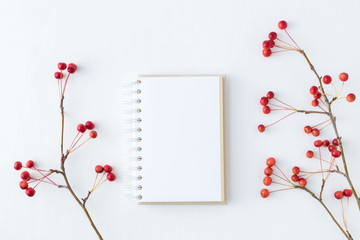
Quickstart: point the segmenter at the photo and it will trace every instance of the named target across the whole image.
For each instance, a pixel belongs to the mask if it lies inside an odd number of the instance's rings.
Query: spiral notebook
[[[149,204],[226,204],[225,189],[224,127],[224,77],[219,75],[203,76],[165,76],[141,75],[137,80],[134,103],[137,110],[135,114],[137,134],[136,139],[135,154],[137,161],[136,174],[137,198],[140,205]]]

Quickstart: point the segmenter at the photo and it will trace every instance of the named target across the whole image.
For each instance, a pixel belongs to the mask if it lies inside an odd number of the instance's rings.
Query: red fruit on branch
[[[21,179],[27,181],[30,179],[30,175],[28,171],[23,171],[20,175]]]
[[[263,49],[263,55],[264,57],[268,57],[271,56],[272,51],[270,50],[272,49]]]
[[[112,182],[112,180],[113,182],[116,178],[115,174],[111,173],[108,173],[107,175],[107,179]]]
[[[79,133],[84,133],[86,130],[86,128],[84,124],[78,124],[77,129],[77,131],[81,132]]]
[[[347,95],[346,100],[349,102],[354,102],[356,98],[357,97],[353,94],[351,93]]]
[[[339,143],[337,138],[334,138],[332,142],[333,145],[338,146],[339,146]]]
[[[19,183],[20,188],[24,190],[28,188],[28,182],[24,180]]]
[[[262,189],[260,193],[262,198],[267,198],[269,195],[269,191],[266,189]]]
[[[264,114],[268,114],[272,111],[271,110],[269,106],[264,106],[263,108],[263,112]]]
[[[300,179],[298,175],[295,174],[291,176],[291,178],[293,182],[298,182],[299,180]]]
[[[334,194],[334,196],[335,198],[340,200],[341,199],[345,196],[344,195],[342,191],[336,191]]]
[[[324,140],[323,142],[323,146],[326,147],[327,147],[331,144],[330,143],[328,140]]]
[[[350,189],[344,189],[343,194],[343,195],[347,197],[351,197],[353,194],[352,190]]]
[[[61,70],[61,71],[66,69],[67,67],[66,63],[60,62],[59,61],[58,65],[57,65],[59,70]]]
[[[287,27],[287,22],[283,20],[279,22],[278,25],[279,29],[282,30],[286,29]]]
[[[276,160],[272,157],[271,157],[267,159],[266,163],[268,167],[271,167],[275,165],[276,164]]]
[[[304,178],[300,178],[298,182],[300,183],[298,184],[302,187],[305,187],[307,184],[307,180]]]
[[[35,190],[33,188],[29,187],[30,188],[27,188],[25,192],[27,196],[32,197],[35,195]]]
[[[339,79],[344,82],[348,80],[348,74],[346,73],[340,73],[339,78]]]
[[[95,131],[91,131],[89,134],[90,138],[91,138],[95,139],[97,136],[97,132]]]
[[[312,135],[316,137],[318,137],[320,135],[320,131],[318,129],[314,128],[313,130],[312,128]]]
[[[63,77],[63,73],[59,72],[55,72],[54,76],[56,80],[57,79],[62,79]]]
[[[274,97],[274,92],[270,91],[268,92],[266,97],[269,99],[275,98]]]
[[[271,42],[269,40],[265,40],[265,42],[264,40],[262,45],[264,49],[270,49],[271,47]]]
[[[270,46],[270,48],[273,48],[275,46],[275,42],[273,40],[269,40]]]
[[[108,173],[110,173],[112,171],[112,167],[109,165],[105,165],[104,167],[104,171]]]
[[[337,150],[337,147],[333,145],[329,145],[328,149],[329,151],[330,152],[334,152],[332,151]]]
[[[314,96],[313,94],[314,99],[320,99],[322,96],[321,92],[318,91]]]
[[[273,169],[270,167],[266,167],[264,171],[264,174],[268,176],[271,176],[273,172]]]
[[[319,105],[319,101],[316,99],[314,99],[311,104],[313,107],[317,107]]]
[[[333,81],[332,80],[331,76],[327,75],[325,75],[322,79],[323,83],[325,84],[329,84]]]
[[[316,95],[318,92],[318,87],[314,86],[313,85],[310,89],[310,94],[312,95]]]
[[[314,152],[310,150],[309,149],[306,153],[306,157],[308,158],[312,158],[314,154]]]
[[[300,173],[300,168],[296,166],[295,165],[292,169],[292,172],[296,175]]]
[[[268,176],[267,176],[265,177],[264,177],[263,181],[264,185],[268,186],[271,185],[272,181],[272,178]]]
[[[74,63],[70,63],[67,68],[67,71],[71,74],[75,73],[77,69],[77,67]]]
[[[341,156],[341,152],[337,150],[333,150],[335,151],[332,151],[332,156],[336,158],[339,158]]]
[[[275,40],[277,37],[277,33],[275,32],[270,32],[268,36],[270,40]]]
[[[104,169],[101,165],[97,165],[95,168],[95,172],[97,173],[101,173],[105,170]]]
[[[258,131],[260,132],[264,132],[265,130],[265,126],[261,124],[259,125],[258,126]]]
[[[310,134],[312,132],[312,128],[309,126],[305,126],[304,129],[305,133]]]
[[[16,170],[20,170],[22,167],[22,163],[20,161],[16,161],[14,164],[14,169]]]
[[[321,147],[323,143],[321,140],[317,140],[315,141],[314,142],[314,146],[317,147]]]
[[[85,124],[86,129],[91,130],[95,128],[95,124],[91,121],[87,121]]]
[[[27,161],[26,166],[27,168],[31,168],[34,167],[34,162],[32,160],[28,160],[30,161]]]

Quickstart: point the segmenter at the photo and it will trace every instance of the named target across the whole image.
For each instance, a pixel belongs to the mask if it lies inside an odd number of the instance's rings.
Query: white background
[[[99,137],[74,154],[67,165],[70,180],[78,193],[83,196],[92,184],[95,164],[111,163],[120,172],[123,149],[121,132],[123,128],[120,104],[124,97],[119,92],[121,81],[132,80],[139,74],[226,74],[228,189],[228,206],[142,206],[122,197],[121,179],[113,184],[107,183],[89,199],[88,208],[105,239],[175,239],[344,239],[342,235],[319,204],[304,192],[295,190],[271,195],[267,200],[259,197],[266,157],[275,156],[282,168],[288,172],[296,164],[307,170],[318,170],[318,161],[305,159],[304,153],[312,146],[313,138],[303,133],[303,126],[318,122],[314,117],[301,115],[292,117],[263,134],[257,133],[257,124],[273,122],[285,113],[277,113],[264,116],[258,103],[261,96],[272,89],[279,98],[300,108],[310,108],[309,86],[317,83],[301,55],[296,53],[276,54],[267,60],[261,56],[261,44],[269,32],[276,29],[277,22],[282,19],[288,20],[290,32],[306,51],[321,74],[331,74],[335,80],[339,72],[346,71],[351,75],[344,92],[352,91],[360,95],[359,1],[351,1],[196,1],[14,1],[4,1],[0,1],[0,59],[1,73],[0,102],[1,106],[0,169],[1,178],[0,223],[1,239],[97,239],[80,208],[66,191],[41,184],[34,198],[28,198],[18,186],[19,174],[13,168],[14,161],[34,159],[40,168],[56,168],[59,164],[59,136],[60,128],[57,88],[53,75],[58,61],[74,62],[80,67],[68,86],[66,101],[66,143],[72,140],[77,123],[92,120],[96,123]],[[354,184],[360,189],[358,142],[360,113],[358,101],[351,104],[344,101],[334,104],[340,132],[343,138]],[[332,177],[324,194],[327,202],[335,212],[336,217],[340,219],[340,203],[333,198],[333,192],[347,186],[341,177],[337,181]],[[349,225],[355,239],[360,237],[360,214],[353,201],[349,210]],[[309,187],[318,192],[319,186],[315,181],[310,181]],[[329,127],[324,133],[332,137]]]

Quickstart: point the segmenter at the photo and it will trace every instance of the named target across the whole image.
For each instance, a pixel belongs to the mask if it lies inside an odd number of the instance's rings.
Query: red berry
[[[332,80],[331,76],[327,75],[323,76],[322,80],[324,84],[330,84]]]
[[[306,157],[308,158],[312,158],[314,154],[314,152],[310,150],[309,149],[306,153]]]
[[[264,49],[270,49],[271,48],[271,44],[269,40],[265,40],[265,42],[264,40],[262,45]]]
[[[272,157],[271,157],[267,159],[266,163],[268,167],[271,167],[275,165],[276,164],[276,160]]]
[[[61,70],[65,70],[67,67],[66,63],[60,62],[58,64],[58,69]]]
[[[324,140],[323,142],[323,146],[326,147],[327,147],[331,144],[330,143],[328,140]]]
[[[34,167],[34,162],[32,160],[28,160],[30,161],[27,161],[26,166],[27,168],[31,168]]]
[[[277,37],[277,33],[275,32],[270,32],[268,37],[269,37],[270,40],[275,40]]]
[[[353,94],[351,93],[347,95],[346,100],[349,102],[354,102],[356,98],[357,97]]]
[[[286,29],[287,27],[287,22],[283,20],[279,22],[278,25],[279,29],[282,30]]]
[[[263,56],[265,57],[269,57],[270,56],[272,52],[271,53],[271,49],[263,49]]]
[[[339,143],[337,138],[334,138],[332,142],[333,145],[338,146],[339,146]]]
[[[314,146],[317,147],[321,147],[323,143],[321,140],[317,140],[314,142]]]
[[[342,191],[336,191],[334,194],[334,196],[335,198],[340,200],[341,199],[345,196],[344,195]]]
[[[27,188],[25,192],[26,192],[26,193],[29,197],[33,197],[35,194],[35,190],[33,188],[29,187],[30,188]]]
[[[84,133],[86,130],[86,128],[84,124],[80,124],[77,126],[77,130],[81,133]]]
[[[24,190],[28,188],[28,182],[23,180],[23,182],[22,180],[19,184],[20,188]]]
[[[259,125],[258,126],[258,131],[260,132],[264,132],[265,130],[265,126],[261,124]]]
[[[16,170],[20,170],[22,167],[22,163],[20,161],[16,161],[14,164],[14,169]]]
[[[348,80],[348,74],[346,73],[340,73],[339,78],[339,79],[344,82]]]
[[[298,182],[299,180],[299,176],[295,174],[294,175],[293,174],[291,178],[293,182]]]
[[[105,165],[104,167],[104,171],[108,173],[110,173],[112,171],[112,167],[109,165]]]
[[[77,69],[77,66],[75,64],[71,63],[68,65],[67,71],[71,74],[75,73]]]
[[[343,195],[347,197],[351,197],[353,193],[351,189],[345,189],[344,188]]]
[[[268,186],[271,185],[272,181],[272,178],[268,176],[267,176],[265,177],[264,177],[263,181],[264,185]]]
[[[271,176],[273,172],[273,169],[270,167],[266,167],[264,171],[264,174],[268,176]]]
[[[274,92],[270,91],[267,93],[267,98],[270,99],[274,98]]]
[[[275,42],[272,40],[268,40],[270,44],[270,48],[273,48],[275,46]]]
[[[300,173],[300,168],[296,166],[295,165],[292,169],[292,172],[297,175],[298,174]]]
[[[101,165],[97,165],[95,168],[95,172],[97,173],[101,173],[105,170],[104,169]]]
[[[89,134],[90,138],[91,138],[95,139],[97,136],[97,132],[95,131],[91,131]]]
[[[20,175],[21,179],[27,181],[30,179],[30,175],[28,171],[23,171]]]
[[[302,187],[305,187],[307,184],[307,182],[305,178],[300,178],[298,182],[300,183],[298,184]]]
[[[309,126],[305,126],[304,129],[305,133],[310,134],[312,132],[312,128]]]
[[[329,145],[328,149],[329,151],[330,152],[334,152],[332,151],[337,150],[337,147],[335,145]]]
[[[313,130],[312,128],[312,135],[316,137],[318,137],[320,135],[320,131],[318,129],[314,128]]]
[[[56,80],[57,79],[62,79],[63,77],[63,73],[59,72],[55,72],[54,76]]]
[[[333,150],[335,151],[332,151],[332,156],[336,158],[340,157],[341,156],[341,152],[337,150]]]
[[[321,92],[317,92],[314,96],[313,94],[314,99],[320,99],[322,96]]]
[[[107,179],[110,181],[114,181],[116,178],[115,174],[111,173],[108,173],[107,175]]]
[[[95,124],[91,121],[87,121],[85,124],[86,129],[91,130],[95,128]]]
[[[265,114],[269,114],[271,111],[270,107],[266,106],[264,106],[263,109],[263,113]]]
[[[313,95],[317,94],[318,92],[318,87],[314,86],[313,85],[310,89],[310,94]]]
[[[260,193],[261,193],[261,197],[263,198],[267,198],[269,195],[269,191],[266,189],[262,189]]]
[[[266,106],[269,102],[268,98],[267,97],[263,97],[260,99],[260,103],[262,106]]]
[[[317,107],[319,105],[319,101],[316,99],[314,99],[311,104],[313,107]]]

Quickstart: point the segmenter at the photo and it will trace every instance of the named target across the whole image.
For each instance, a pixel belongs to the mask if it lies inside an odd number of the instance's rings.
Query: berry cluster
[[[98,188],[105,182],[108,181],[112,182],[113,181],[116,179],[116,175],[112,172],[113,170],[113,169],[110,165],[106,165],[102,166],[101,165],[97,165],[96,167],[95,165],[95,172],[97,173],[95,179],[92,189],[89,191],[91,192],[95,191]],[[98,179],[100,173],[102,173],[101,177],[99,178]],[[106,179],[103,179],[105,175],[106,175]]]
[[[84,124],[78,124],[77,129],[78,132],[77,133],[69,148],[68,149],[68,153],[72,153],[83,145],[88,141],[91,139],[93,139],[97,138],[98,135],[96,131],[92,130],[95,128],[95,124],[91,121],[88,121]],[[90,130],[88,138],[76,147],[76,146],[87,130]]]
[[[54,76],[58,81],[59,94],[60,98],[63,96],[64,96],[66,88],[70,75],[75,73],[77,70],[77,65],[73,64],[75,63],[70,63],[67,65],[66,63],[60,62],[59,62],[57,66],[60,71],[54,73]],[[63,86],[63,83],[64,73],[62,72],[66,69],[68,73],[66,79]]]
[[[25,190],[26,195],[30,197],[32,197],[36,194],[35,189],[40,183],[46,183],[59,187],[59,185],[57,184],[49,178],[50,176],[53,172],[36,168],[33,160],[28,160],[24,166],[20,161],[16,161],[14,164],[14,169],[18,171],[24,168],[28,170],[26,170],[21,172],[20,177],[22,179],[19,184],[20,188],[20,189]],[[38,176],[29,173],[29,171],[36,172]],[[34,184],[33,188],[29,186],[30,184]]]

